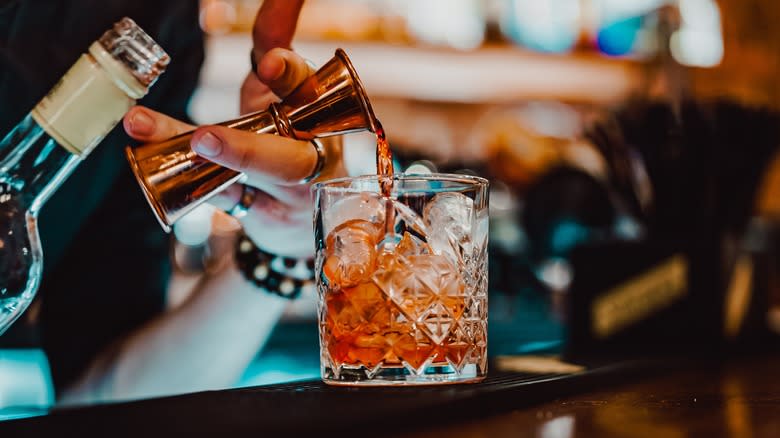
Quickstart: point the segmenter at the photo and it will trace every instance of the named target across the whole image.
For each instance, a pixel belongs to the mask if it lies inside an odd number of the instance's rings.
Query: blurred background
[[[620,243],[636,244],[627,258],[597,249],[592,255],[608,254],[607,260],[589,260],[590,278],[610,277],[623,261],[640,260],[660,247],[683,251],[697,266],[691,274],[697,295],[667,331],[692,332],[690,321],[715,320],[707,337],[738,339],[749,318],[764,330],[780,335],[780,161],[777,111],[780,98],[780,3],[775,0],[306,0],[293,48],[319,66],[340,47],[346,50],[359,73],[392,145],[397,170],[415,172],[437,171],[476,174],[490,179],[490,302],[489,333],[491,355],[559,353],[571,330],[571,299],[583,270],[574,254],[579,248]],[[206,35],[206,61],[189,111],[197,124],[213,123],[238,117],[239,88],[249,68],[250,29],[262,0],[200,0],[200,24]],[[255,385],[318,377],[319,363],[315,296],[310,292],[291,302],[278,328],[238,385]],[[174,271],[167,302],[172,309],[182,303],[200,278],[219,267],[233,249],[238,223],[221,213],[204,206],[179,222],[170,238]],[[44,353],[0,350],[0,406],[51,406],[54,396]],[[351,174],[375,173],[375,137],[369,133],[344,137],[346,166]],[[17,413],[6,410],[0,418],[12,418]]]
[[[532,353],[559,350],[566,320],[566,295],[576,273],[568,254],[580,244],[602,240],[638,241],[653,232],[645,210],[654,201],[652,163],[628,152],[627,191],[620,188],[620,167],[607,149],[593,143],[587,127],[643,100],[667,102],[673,113],[687,101],[725,100],[747,107],[776,107],[780,97],[778,70],[780,43],[780,4],[769,0],[307,0],[293,48],[319,66],[342,46],[353,60],[390,139],[399,169],[432,170],[478,174],[491,179],[490,337],[492,354]],[[236,118],[239,87],[248,68],[249,32],[261,0],[201,0],[200,24],[207,35],[207,57],[199,88],[191,103],[191,115],[199,124]],[[240,385],[255,385],[318,376],[315,296],[307,295],[291,304],[280,326]],[[177,224],[171,247],[176,270],[169,297],[172,308],[185,299],[190,287],[231,251],[237,223],[205,206]],[[779,293],[776,227],[778,216],[780,163],[775,152],[774,164],[761,173],[758,186],[748,194],[750,207],[740,213],[749,226],[734,239],[740,248],[748,240],[767,254],[769,307],[765,309],[766,324],[780,333]],[[352,174],[374,173],[374,136],[360,134],[345,137],[347,167]],[[738,145],[729,154],[740,155]]]

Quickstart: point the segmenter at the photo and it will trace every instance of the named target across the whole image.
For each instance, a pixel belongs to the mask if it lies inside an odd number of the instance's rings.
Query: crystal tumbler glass
[[[313,189],[315,199],[316,269],[319,303],[318,307],[322,379],[330,385],[410,385],[476,382],[485,378],[487,370],[487,305],[488,181],[482,178],[460,175],[394,175],[391,197],[381,196],[378,176],[344,178],[316,184]]]

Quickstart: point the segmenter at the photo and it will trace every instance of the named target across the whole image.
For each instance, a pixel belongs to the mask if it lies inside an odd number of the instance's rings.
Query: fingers
[[[266,58],[267,53],[279,48],[289,49],[293,38],[302,6],[304,0],[265,0],[258,11],[252,32],[254,57],[258,62],[258,74],[250,73],[242,85],[241,94],[241,114],[264,109],[272,103],[284,97],[306,78],[312,72],[302,59],[288,51],[277,52]]]
[[[265,183],[267,184],[259,184],[258,190],[251,208],[252,212],[263,215],[269,215],[282,222],[301,215],[311,218],[311,198],[308,186],[292,186],[286,187]],[[243,184],[235,184],[230,186],[225,190],[209,198],[208,202],[219,210],[227,212],[234,208],[240,200],[243,190]]]
[[[125,130],[133,139],[145,142],[153,142],[162,141],[185,132],[192,131],[195,127],[144,107],[140,106],[134,106],[125,116],[123,122]]]
[[[192,150],[205,158],[221,165],[246,174],[248,178],[247,183],[260,188],[264,184],[289,184],[302,180],[312,173],[317,163],[317,152],[310,143],[269,134],[264,135],[217,126],[208,126],[196,130],[191,141]]]
[[[315,72],[313,68],[307,64],[305,60],[296,53],[285,49],[276,48],[271,50],[262,57],[258,65],[257,74],[261,82],[265,83],[273,92],[276,95],[282,98],[286,96],[305,80]]]
[[[262,5],[256,17],[253,29],[253,40],[256,59],[260,59],[267,51],[278,47],[289,48],[294,35],[303,0],[265,0]]]
[[[220,192],[209,198],[208,203],[225,213],[235,206],[240,200],[242,189],[241,184],[233,184],[225,189],[224,191]]]
[[[270,51],[261,59],[258,65],[257,74],[249,73],[241,88],[241,114],[266,109],[271,103],[279,101],[280,97],[285,97],[289,94],[299,85],[315,72],[315,71],[304,59],[294,52],[284,49],[276,49]]]
[[[272,92],[268,86],[262,83],[254,72],[250,72],[245,79],[240,90],[240,113],[243,114],[267,109],[270,104],[274,102],[278,102],[279,98]]]

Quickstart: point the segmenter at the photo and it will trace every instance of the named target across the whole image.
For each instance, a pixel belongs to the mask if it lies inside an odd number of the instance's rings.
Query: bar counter
[[[674,371],[604,388],[461,424],[434,428],[408,435],[414,437],[495,437],[502,436],[559,438],[580,437],[649,437],[656,438],[709,437],[780,437],[780,354],[719,361],[690,363]]]
[[[761,354],[723,360],[714,359],[682,360],[668,359],[625,362],[570,375],[531,375],[514,372],[494,371],[482,384],[400,389],[328,387],[317,381],[207,392],[133,402],[54,410],[49,415],[0,423],[0,436],[33,436],[65,433],[70,436],[284,436],[345,434],[359,436],[468,437],[527,436],[550,437],[780,437],[780,354]]]

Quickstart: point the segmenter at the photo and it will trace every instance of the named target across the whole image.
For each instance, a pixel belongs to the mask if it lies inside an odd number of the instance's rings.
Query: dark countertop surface
[[[317,381],[199,393],[134,402],[53,411],[50,415],[0,423],[2,437],[51,435],[67,432],[67,436],[281,436],[348,434],[358,436],[466,437],[527,436],[544,437],[780,437],[780,353],[739,357],[726,360],[664,360],[628,362],[563,376],[556,374],[534,375],[494,370],[483,384],[394,389],[368,388],[361,389],[328,387]]]
[[[762,356],[754,356],[685,366],[680,369],[640,379],[632,383],[610,386],[480,419],[428,428],[410,435],[415,437],[500,437],[504,436],[558,438],[583,437],[629,437],[668,438],[765,437],[780,437],[780,354]]]

